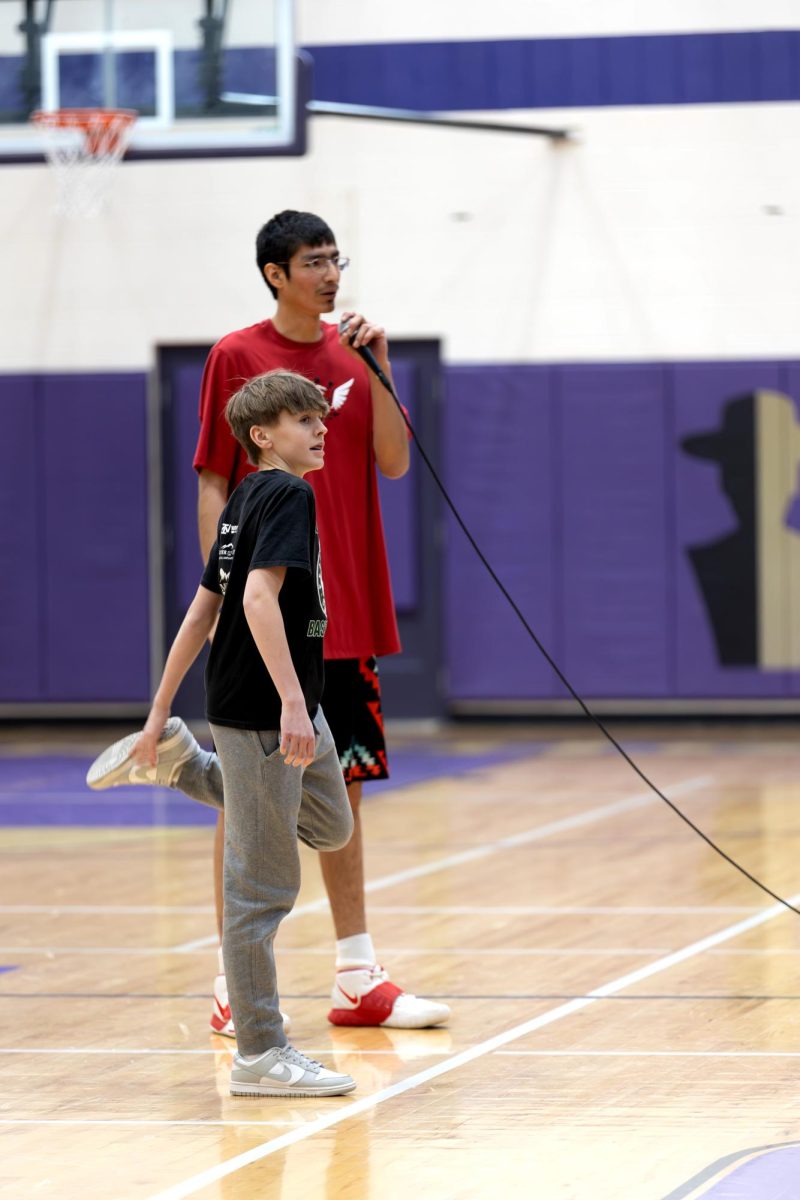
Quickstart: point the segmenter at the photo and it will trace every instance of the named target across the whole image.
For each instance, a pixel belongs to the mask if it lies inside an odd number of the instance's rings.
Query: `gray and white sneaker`
[[[140,732],[130,734],[111,745],[98,756],[90,767],[86,777],[87,785],[94,790],[102,790],[121,785],[138,784],[174,787],[182,767],[193,755],[202,753],[201,748],[183,721],[178,717],[170,717],[166,723],[157,746],[157,767],[140,766],[133,762],[132,754]]]
[[[238,1053],[234,1055],[230,1086],[231,1094],[237,1096],[280,1096],[305,1097],[343,1095],[355,1089],[356,1083],[351,1076],[337,1073],[308,1058],[291,1046],[274,1047],[252,1062],[246,1062]]]

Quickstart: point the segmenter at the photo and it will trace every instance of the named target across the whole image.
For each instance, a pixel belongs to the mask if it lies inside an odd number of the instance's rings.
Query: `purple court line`
[[[212,825],[216,819],[215,810],[199,804],[171,789],[139,786],[94,793],[85,786],[85,775],[92,759],[63,755],[0,758],[0,827],[93,827],[114,828]],[[399,748],[390,754],[390,780],[368,782],[368,796],[438,778],[459,776],[541,754],[548,747],[541,743],[525,745],[514,743],[483,754],[459,754]]]
[[[791,1143],[786,1145],[770,1146],[740,1151],[714,1163],[667,1196],[662,1200],[682,1200],[690,1196],[696,1196],[698,1200],[796,1200],[800,1192],[800,1144]],[[720,1171],[725,1171],[733,1162],[746,1157],[750,1157],[720,1178]],[[697,1192],[698,1187],[710,1180],[712,1184],[708,1190]]]

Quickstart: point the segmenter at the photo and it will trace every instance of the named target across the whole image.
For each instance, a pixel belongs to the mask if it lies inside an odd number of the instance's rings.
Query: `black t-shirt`
[[[303,479],[279,470],[266,470],[248,475],[232,493],[219,520],[217,537],[201,580],[203,586],[224,597],[206,668],[206,709],[209,722],[238,728],[272,730],[279,729],[282,703],[249,629],[243,607],[244,589],[251,569],[284,566],[288,569],[278,598],[289,648],[310,717],[315,716],[323,685],[323,638],[327,624],[313,491]]]

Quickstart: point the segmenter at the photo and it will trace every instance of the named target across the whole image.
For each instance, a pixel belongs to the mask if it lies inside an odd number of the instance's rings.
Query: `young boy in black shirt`
[[[163,741],[174,694],[217,621],[206,672],[207,715],[221,764],[226,822],[223,953],[238,1046],[231,1074],[232,1095],[342,1095],[357,1086],[352,1078],[326,1069],[288,1045],[278,1004],[273,941],[279,922],[293,907],[301,883],[297,839],[318,850],[335,850],[346,844],[352,831],[352,815],[333,739],[318,702],[323,686],[323,644],[326,616],[313,490],[301,477],[324,464],[326,400],[312,382],[282,369],[251,379],[229,401],[224,415],[257,470],[236,487],[220,517],[217,535],[201,583],[172,646],[149,715],[131,756],[142,768],[155,767],[159,740]]]

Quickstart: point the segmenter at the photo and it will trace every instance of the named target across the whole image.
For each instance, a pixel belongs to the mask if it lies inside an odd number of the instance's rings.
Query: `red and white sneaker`
[[[235,1038],[235,1031],[228,996],[226,978],[224,974],[218,974],[214,981],[212,1014],[210,1020],[210,1027],[216,1033],[225,1037]]]
[[[215,979],[213,990],[213,1005],[210,1026],[214,1032],[221,1036],[235,1038],[235,1029],[228,997],[226,978],[224,974],[218,974]],[[285,1033],[288,1035],[291,1025],[290,1017],[285,1013],[281,1012],[282,1019]]]
[[[450,1008],[445,1004],[421,998],[403,991],[389,980],[387,972],[379,964],[369,968],[342,969],[337,972],[332,994],[332,1007],[327,1018],[333,1025],[360,1026],[379,1026],[404,1029],[421,1028],[439,1025],[450,1018]]]

